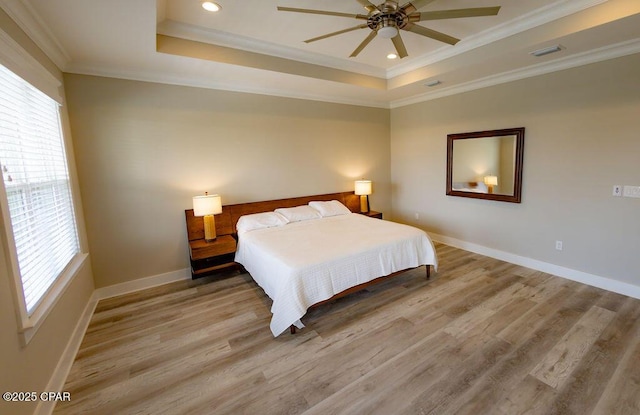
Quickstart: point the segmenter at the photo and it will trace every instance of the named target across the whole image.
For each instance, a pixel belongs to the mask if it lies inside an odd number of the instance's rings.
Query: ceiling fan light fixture
[[[460,39],[417,24],[419,22],[432,20],[487,16],[494,16],[498,14],[501,6],[442,10],[427,12],[419,12],[419,10],[436,0],[412,0],[400,7],[398,0],[385,0],[380,4],[376,5],[369,0],[357,0],[357,2],[367,10],[367,14],[356,14],[325,10],[304,9],[278,6],[277,10],[282,11],[342,17],[353,18],[367,22],[353,27],[333,32],[303,41],[308,43],[360,29],[370,29],[369,34],[350,55],[351,59],[357,56],[377,36],[391,40],[397,52],[398,57],[403,58],[409,56],[399,31],[403,30],[451,45],[458,43]]]
[[[382,37],[386,39],[391,39],[398,35],[398,29],[397,25],[395,21],[392,17],[388,16],[383,16],[378,22],[377,34]]]
[[[221,10],[221,6],[218,4],[214,2],[208,1],[203,1],[201,4],[203,9],[204,9],[211,12],[216,12],[220,10]]]
[[[384,26],[377,30],[378,35],[384,38],[389,39],[393,38],[394,37],[398,34],[398,30],[397,27],[393,26]]]

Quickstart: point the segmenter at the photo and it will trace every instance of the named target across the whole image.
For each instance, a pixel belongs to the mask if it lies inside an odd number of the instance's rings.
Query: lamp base
[[[361,213],[368,213],[370,209],[369,208],[369,202],[368,195],[361,195],[360,198],[360,205]]]
[[[204,219],[204,221],[205,241],[210,242],[215,240],[217,236],[216,233],[215,222],[214,215],[205,215],[203,219]]]

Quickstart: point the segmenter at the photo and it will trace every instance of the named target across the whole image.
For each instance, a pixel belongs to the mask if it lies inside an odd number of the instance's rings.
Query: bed
[[[478,193],[488,193],[488,188],[486,184],[482,182],[454,182],[452,185],[452,190],[469,192]]]
[[[271,311],[273,315],[269,326],[275,338],[289,328],[293,334],[296,328],[303,328],[302,318],[309,308],[324,303],[419,266],[425,266],[428,279],[430,266],[437,267],[437,258],[432,242],[424,231],[410,226],[368,217],[359,213],[359,197],[352,192],[347,192],[224,206],[222,214],[215,217],[218,235],[234,232],[238,240],[235,261],[243,266],[257,283],[273,301]],[[190,218],[187,210],[187,223],[196,233],[198,228],[197,218]],[[336,208],[338,202],[343,208]]]

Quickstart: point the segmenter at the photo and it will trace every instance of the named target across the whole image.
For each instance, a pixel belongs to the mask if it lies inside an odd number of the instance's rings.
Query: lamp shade
[[[356,181],[355,182],[355,195],[368,195],[372,194],[372,182],[369,180],[358,180]]]
[[[194,216],[201,216],[212,215],[222,213],[221,197],[218,194],[212,195],[205,194],[204,196],[197,196],[193,197],[193,204]]]
[[[497,176],[485,176],[484,178],[484,182],[486,185],[490,185],[495,186],[498,184],[498,180]]]

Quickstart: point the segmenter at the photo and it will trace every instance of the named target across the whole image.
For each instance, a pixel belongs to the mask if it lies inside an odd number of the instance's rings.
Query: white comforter
[[[270,325],[273,335],[277,336],[293,324],[300,328],[304,327],[300,320],[310,306],[354,286],[394,272],[423,265],[437,265],[435,250],[431,241],[425,232],[417,228],[392,222],[374,219],[356,213],[291,223],[284,226],[254,230],[240,235],[235,261],[243,265],[253,278],[273,301],[271,311],[273,315]]]

